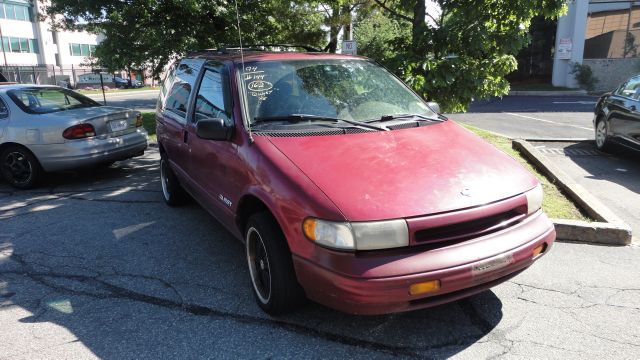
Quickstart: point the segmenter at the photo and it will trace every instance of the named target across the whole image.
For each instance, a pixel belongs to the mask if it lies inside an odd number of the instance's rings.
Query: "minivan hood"
[[[364,221],[411,217],[446,212],[483,205],[520,194],[534,187],[538,180],[515,160],[452,121],[416,128],[345,135],[293,137],[272,137],[268,139],[327,195],[350,221]]]

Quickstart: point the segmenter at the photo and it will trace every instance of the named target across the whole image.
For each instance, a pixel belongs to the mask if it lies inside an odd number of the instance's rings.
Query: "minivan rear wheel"
[[[304,291],[298,283],[296,278],[291,255],[283,234],[275,220],[268,212],[261,212],[250,216],[245,231],[245,238],[246,254],[254,295],[259,306],[268,314],[275,315],[293,311],[304,302]]]
[[[160,166],[161,184],[164,201],[170,206],[178,206],[184,204],[187,198],[187,194],[179,183],[165,156],[162,156]]]

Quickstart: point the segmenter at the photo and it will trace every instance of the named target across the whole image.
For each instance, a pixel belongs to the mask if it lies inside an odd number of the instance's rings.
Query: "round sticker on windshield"
[[[267,91],[272,89],[273,88],[273,84],[269,82],[261,80],[251,81],[247,86],[247,88],[251,91]]]

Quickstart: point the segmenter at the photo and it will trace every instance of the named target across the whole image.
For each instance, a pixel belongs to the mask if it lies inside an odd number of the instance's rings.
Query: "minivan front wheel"
[[[165,156],[162,155],[160,165],[160,177],[163,196],[165,203],[171,206],[176,206],[184,204],[187,196],[184,190],[178,181]]]
[[[245,230],[245,238],[246,256],[254,294],[258,304],[266,313],[274,315],[292,311],[302,303],[304,298],[304,292],[297,281],[290,252],[285,239],[277,223],[269,213],[261,212],[250,217]]]

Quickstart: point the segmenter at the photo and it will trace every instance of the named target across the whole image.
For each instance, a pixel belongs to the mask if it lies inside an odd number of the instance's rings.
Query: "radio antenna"
[[[242,92],[245,93],[244,84],[244,74],[246,70],[245,67],[243,51],[242,39],[240,22],[238,6],[238,1],[234,0],[235,5],[238,33],[240,48],[241,62],[242,66],[241,77],[241,82]],[[251,143],[255,142],[252,135],[250,119],[248,119],[246,124],[250,142]]]

